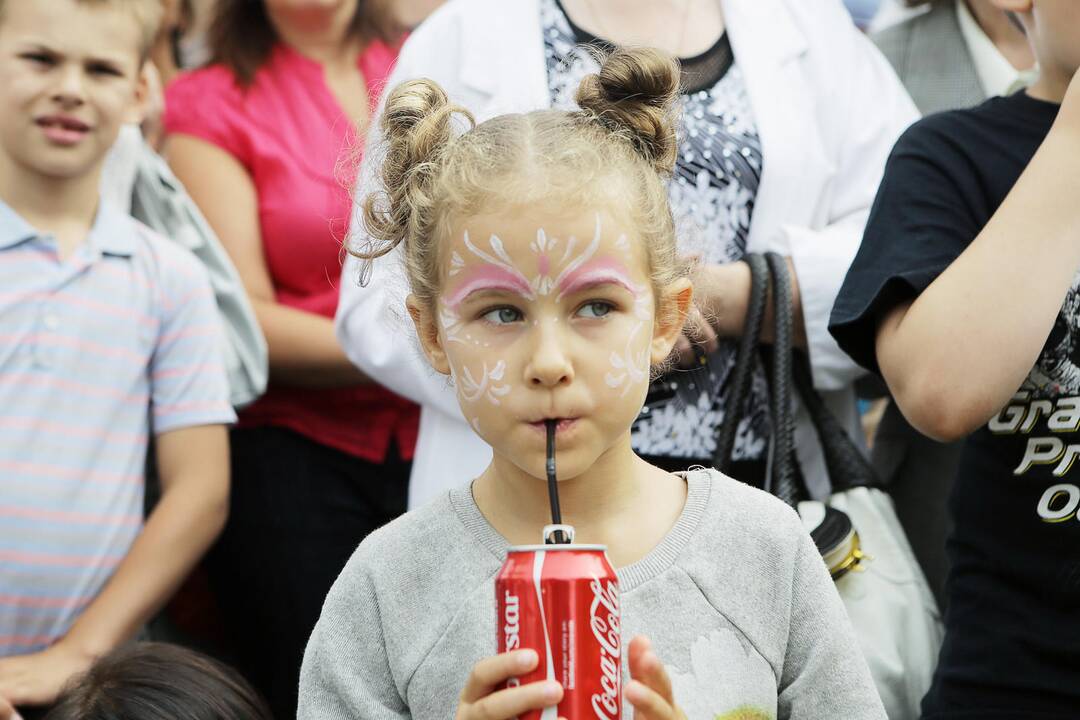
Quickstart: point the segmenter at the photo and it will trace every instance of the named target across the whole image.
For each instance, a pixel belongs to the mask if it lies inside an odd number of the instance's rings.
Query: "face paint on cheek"
[[[501,404],[500,398],[506,396],[511,390],[510,386],[502,382],[506,369],[506,362],[500,359],[494,367],[489,369],[487,362],[483,363],[479,381],[467,366],[463,366],[459,387],[459,395],[466,402],[473,404],[485,398],[493,405],[497,406]]]
[[[440,324],[447,342],[454,342],[461,343],[465,342],[460,337],[460,333],[462,329],[462,324],[459,316],[443,304],[439,311]]]
[[[623,397],[635,386],[648,382],[651,368],[648,338],[643,331],[652,314],[652,299],[647,289],[639,286],[634,306],[634,313],[638,321],[629,334],[624,350],[620,352],[613,351],[608,359],[613,369],[605,375],[605,383],[613,390],[622,389],[618,397]]]

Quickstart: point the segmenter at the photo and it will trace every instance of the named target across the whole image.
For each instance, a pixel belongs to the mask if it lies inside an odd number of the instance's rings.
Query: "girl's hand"
[[[47,649],[36,653],[0,659],[0,696],[15,706],[39,706],[53,704],[66,683],[74,676],[87,670],[93,662],[92,657],[69,647],[62,640]]]
[[[538,654],[532,650],[516,650],[480,660],[473,668],[460,697],[455,720],[510,720],[530,710],[539,710],[556,705],[563,697],[563,689],[558,683],[550,681],[539,681],[513,688],[498,689],[500,685],[510,678],[523,675],[531,671],[538,665]]]
[[[686,714],[676,705],[673,695],[671,683],[665,668],[652,650],[650,641],[645,636],[638,636],[631,641],[628,652],[630,669],[632,679],[625,689],[626,698],[635,709],[635,717],[639,720],[686,720]]]

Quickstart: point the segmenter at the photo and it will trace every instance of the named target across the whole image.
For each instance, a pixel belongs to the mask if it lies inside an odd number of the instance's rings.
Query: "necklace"
[[[680,55],[684,45],[688,26],[689,14],[689,10],[693,0],[684,0],[681,26],[673,52],[676,56]],[[592,0],[584,0],[587,9],[600,34],[610,41],[612,37],[606,26],[601,20],[600,15],[592,4]]]

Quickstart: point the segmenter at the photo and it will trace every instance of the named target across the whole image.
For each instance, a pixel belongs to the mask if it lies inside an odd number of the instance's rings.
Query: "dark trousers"
[[[406,511],[409,464],[399,459],[394,448],[384,464],[373,464],[319,444],[289,430],[267,427],[231,431],[232,486],[230,517],[222,536],[209,555],[210,580],[226,626],[232,656],[228,658],[268,701],[277,720],[295,719],[300,668],[304,650],[328,591],[354,550],[368,533]]]

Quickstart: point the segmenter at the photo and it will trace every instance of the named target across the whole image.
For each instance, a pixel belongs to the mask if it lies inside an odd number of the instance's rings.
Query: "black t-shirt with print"
[[[949,508],[956,527],[947,544],[952,567],[947,587],[946,637],[932,689],[923,702],[924,718],[1080,718],[1080,463],[1072,463],[1080,451],[1080,285],[1075,281],[1034,369],[1005,409],[967,439]],[[886,311],[918,295],[965,250],[997,210],[1052,127],[1059,107],[1021,94],[991,100],[976,108],[931,116],[917,123],[900,139],[891,156],[860,249],[834,306],[830,329],[842,348],[861,364],[878,372],[873,346],[877,322]]]

